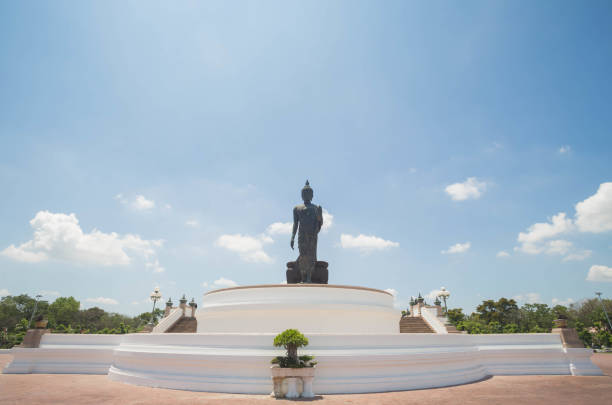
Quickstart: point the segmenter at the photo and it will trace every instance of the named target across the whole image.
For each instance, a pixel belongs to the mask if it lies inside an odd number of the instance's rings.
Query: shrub
[[[271,364],[277,364],[282,368],[295,368],[312,367],[317,364],[313,360],[313,356],[297,356],[297,349],[308,345],[308,339],[296,329],[288,329],[276,336],[273,343],[275,347],[284,347],[287,351],[286,356],[278,356],[271,360]]]

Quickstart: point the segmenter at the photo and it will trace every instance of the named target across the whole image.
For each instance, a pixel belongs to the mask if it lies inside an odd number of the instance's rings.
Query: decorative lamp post
[[[156,302],[162,298],[159,287],[155,287],[154,291],[151,293],[150,298],[153,302],[153,307],[152,312],[151,319],[149,324],[152,325],[154,324],[154,314]]]
[[[609,326],[612,331],[612,324],[608,315],[605,307],[601,298],[601,292],[596,292],[595,294],[598,296],[599,300],[606,318]]]
[[[39,301],[42,296],[42,295],[39,294],[35,296],[36,299],[34,308],[28,326],[28,328],[31,328],[31,324],[37,310],[37,306]]]
[[[440,297],[443,299],[444,303],[445,313],[447,313],[447,299],[450,295],[450,292],[445,289],[445,287],[441,287],[438,297]]]
[[[166,303],[166,305],[164,313],[164,318],[168,316],[172,310],[173,303],[170,297]]]
[[[197,303],[196,303],[194,298],[192,298],[188,305],[190,306],[191,310],[191,317],[194,318],[195,316],[195,311],[197,307]]]

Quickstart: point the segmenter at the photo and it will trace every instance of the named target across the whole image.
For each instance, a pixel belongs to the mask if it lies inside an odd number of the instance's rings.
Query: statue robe
[[[302,277],[302,282],[310,283],[312,275],[315,269],[317,258],[317,244],[318,234],[323,224],[322,207],[310,203],[307,203],[296,206],[293,211],[294,217],[294,224],[298,223],[298,244],[299,256],[297,260],[297,265]]]

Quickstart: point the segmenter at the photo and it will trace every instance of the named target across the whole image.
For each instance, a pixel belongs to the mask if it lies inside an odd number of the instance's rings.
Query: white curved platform
[[[261,285],[229,288],[211,291],[204,295],[201,307],[196,313],[198,324],[198,333],[279,333],[290,328],[297,329],[307,335],[314,333],[333,333],[386,334],[399,333],[399,321],[402,313],[393,307],[393,296],[385,291],[362,287],[334,285],[303,284],[277,285]]]
[[[301,353],[315,355],[318,362],[313,391],[319,394],[380,392],[438,387],[473,382],[491,375],[557,374],[562,375],[603,375],[590,360],[592,349],[564,349],[559,334],[515,334],[493,335],[431,334],[359,335],[353,334],[313,334],[308,336],[310,343]],[[138,385],[199,391],[264,394],[272,391],[269,360],[283,352],[271,346],[275,334],[140,334],[118,335],[56,335],[43,335],[40,349],[15,348],[10,350],[15,359],[5,368],[4,373],[49,373],[108,374],[110,379]]]
[[[437,387],[474,382],[491,375],[557,374],[564,375],[601,375],[601,371],[590,362],[591,349],[563,349],[559,335],[552,334],[476,335],[447,334],[344,335],[309,335],[310,345],[301,352],[315,356],[318,362],[313,388],[317,394],[379,392]],[[283,352],[271,346],[275,334],[189,334],[135,335],[126,336],[115,352],[114,360],[109,372],[110,379],[140,385],[188,390],[235,393],[268,394],[272,389],[269,360]]]

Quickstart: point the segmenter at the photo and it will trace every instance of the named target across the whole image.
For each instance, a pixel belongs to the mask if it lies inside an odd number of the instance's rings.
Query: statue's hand
[[[294,240],[292,237],[290,244],[290,245],[293,251],[294,247]]]

